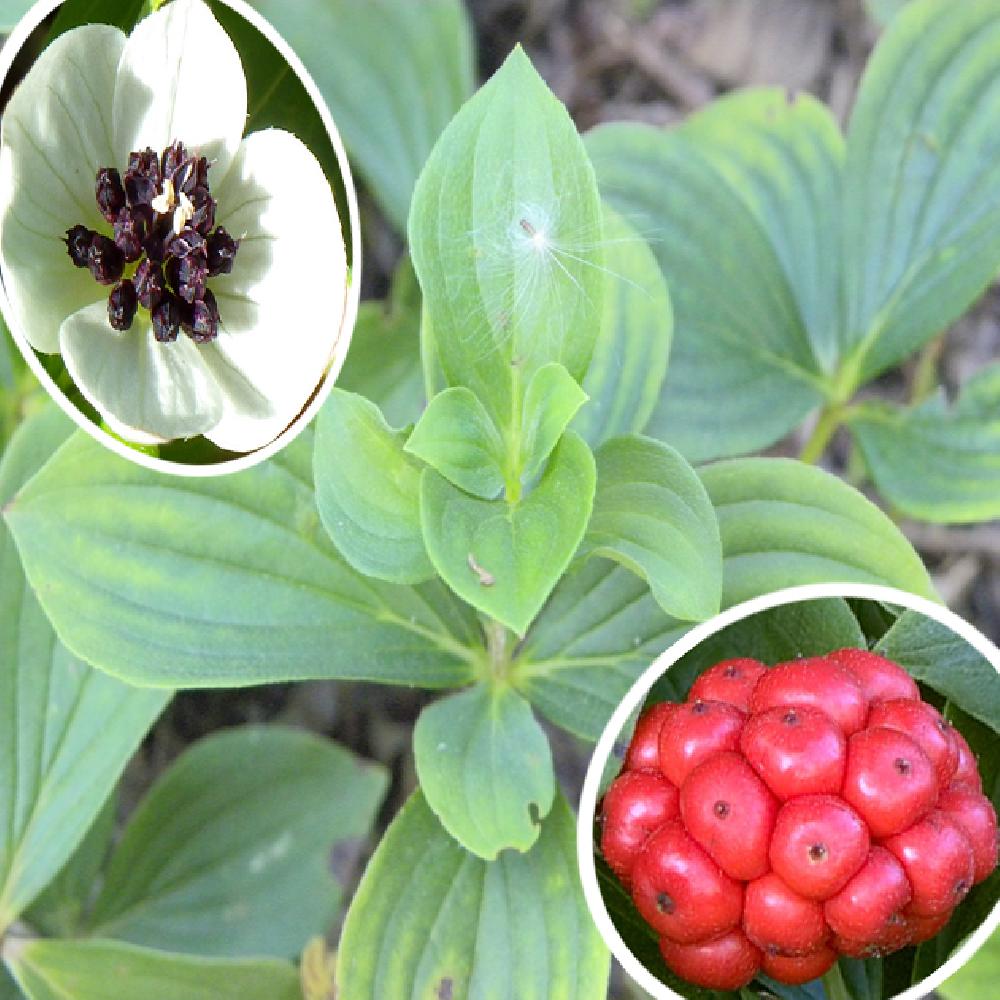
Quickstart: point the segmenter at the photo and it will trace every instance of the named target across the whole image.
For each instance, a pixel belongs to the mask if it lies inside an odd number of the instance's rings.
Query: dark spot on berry
[[[901,775],[907,775],[911,773],[912,769],[911,763],[907,759],[899,757],[894,762],[894,769]]]
[[[828,849],[825,844],[819,842],[810,846],[808,850],[808,856],[811,861],[818,862],[825,860],[828,854]]]
[[[789,709],[782,717],[782,723],[789,726],[796,726],[799,722],[799,714],[793,709]]]
[[[723,676],[727,678],[736,678],[742,676],[742,673],[739,667],[730,664],[723,672]]]
[[[957,881],[955,888],[955,894],[957,899],[964,897],[971,887],[969,882],[964,879]]]
[[[714,804],[713,810],[716,816],[722,819],[727,818],[731,812],[731,808],[728,802],[720,800]]]
[[[699,700],[694,703],[691,710],[692,714],[699,715],[707,713],[710,710],[708,705],[702,701]]]
[[[661,892],[656,896],[656,907],[659,912],[666,915],[670,915],[674,913],[676,908],[675,902],[667,893]]]

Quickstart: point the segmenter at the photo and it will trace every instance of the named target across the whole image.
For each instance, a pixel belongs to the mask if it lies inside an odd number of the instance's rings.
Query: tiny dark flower
[[[175,141],[163,151],[161,162],[161,168],[162,176],[172,178],[179,167],[187,158],[187,153],[183,143],[179,141]]]
[[[207,239],[207,250],[209,275],[213,277],[223,274],[231,273],[236,254],[239,248],[239,241],[232,238],[224,227],[219,226]]]
[[[80,268],[88,266],[88,257],[91,244],[95,235],[93,231],[82,225],[76,225],[67,231],[65,240],[70,258],[75,266]]]
[[[96,181],[96,197],[98,206],[105,219],[109,222],[114,223],[119,213],[126,204],[126,196],[119,171],[115,168],[104,167],[98,170]]]
[[[167,291],[151,313],[154,336],[159,343],[169,343],[177,340],[180,331],[181,319],[181,311],[180,306],[176,298]]]
[[[133,263],[141,258],[145,250],[145,241],[147,237],[149,218],[146,214],[150,210],[145,207],[133,208],[125,207],[119,213],[114,224],[114,241],[124,254],[126,262]]]
[[[196,300],[192,305],[190,314],[185,325],[185,329],[191,339],[200,344],[208,343],[216,339],[218,334],[219,314],[217,303],[213,294],[210,290],[206,290],[203,299]]]
[[[132,282],[128,279],[122,279],[113,289],[108,300],[108,310],[109,322],[113,329],[124,332],[130,328],[134,319],[138,305],[136,290]]]
[[[204,251],[206,240],[197,230],[186,226],[180,233],[174,236],[168,247],[170,253],[179,258],[184,258],[198,251]]]
[[[113,285],[121,278],[124,269],[125,259],[122,252],[113,240],[100,234],[94,233],[87,253],[87,264],[93,277],[100,283],[106,285]]]
[[[160,192],[162,182],[159,158],[150,148],[137,152],[132,152],[129,157],[129,162],[124,181],[124,186],[128,202],[130,206],[149,205]]]
[[[201,234],[207,236],[213,228],[215,221],[216,202],[211,196],[207,187],[200,186],[195,188],[191,195],[191,201],[194,207],[194,212],[190,221],[190,225]]]
[[[134,277],[134,282],[139,303],[146,309],[153,310],[164,294],[166,287],[162,267],[148,258],[139,264]]]
[[[195,250],[180,258],[177,267],[177,278],[176,291],[184,301],[190,304],[203,297],[206,293],[206,281],[209,275],[206,254],[203,248]]]

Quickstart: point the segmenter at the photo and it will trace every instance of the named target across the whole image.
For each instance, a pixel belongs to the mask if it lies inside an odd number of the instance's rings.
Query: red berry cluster
[[[640,717],[620,775],[605,794],[600,811],[602,854],[658,936],[665,963],[684,980],[713,989],[738,989],[761,972],[785,984],[801,984],[824,974],[840,955],[875,958],[936,935],[972,886],[992,873],[998,861],[997,816],[983,792],[976,761],[965,739],[921,696],[913,679],[896,664],[867,650],[845,649],[768,668],[754,659],[731,659],[717,664],[698,677],[685,704],[657,703]]]

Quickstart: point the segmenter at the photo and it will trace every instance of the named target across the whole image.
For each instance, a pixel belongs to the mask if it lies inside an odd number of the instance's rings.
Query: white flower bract
[[[315,157],[296,136],[276,128],[243,135],[247,112],[247,82],[236,47],[202,0],[174,0],[140,22],[128,37],[115,27],[89,24],[66,32],[47,46],[11,98],[0,121],[0,270],[14,323],[37,352],[59,352],[77,387],[115,433],[135,443],[150,444],[202,434],[224,449],[243,453],[265,446],[294,421],[325,374],[344,319],[348,280],[344,237],[331,187]],[[216,222],[241,242],[232,272],[209,279],[220,313],[218,338],[200,345],[183,334],[171,344],[155,340],[149,312],[141,308],[129,330],[112,329],[107,312],[108,287],[97,283],[87,269],[74,267],[66,250],[66,232],[77,223],[110,236],[95,200],[95,178],[99,167],[126,168],[129,152],[151,148],[158,154],[176,141],[209,160],[212,197],[217,201]],[[165,185],[161,197],[181,226],[190,216],[191,202]]]

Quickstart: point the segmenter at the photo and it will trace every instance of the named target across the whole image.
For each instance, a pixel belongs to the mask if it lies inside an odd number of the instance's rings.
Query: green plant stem
[[[822,981],[828,1000],[852,1000],[851,995],[847,988],[842,975],[839,964],[835,963],[826,974],[822,977]]]
[[[520,501],[522,490],[521,476],[522,444],[522,417],[523,391],[521,367],[520,363],[516,361],[511,364],[511,401],[510,422],[506,436],[507,450],[505,474],[505,496],[508,503],[514,505]]]
[[[833,436],[843,421],[844,407],[839,404],[830,404],[822,410],[813,432],[802,449],[799,457],[801,461],[814,465],[822,456]]]
[[[912,381],[910,395],[910,403],[914,406],[921,404],[932,394],[939,384],[938,365],[945,343],[945,334],[940,334],[924,346],[917,360]]]
[[[503,624],[492,618],[484,619],[484,627],[489,668],[489,680],[494,683],[506,681],[509,674],[509,668],[511,663],[510,652],[510,643],[511,633]]]

